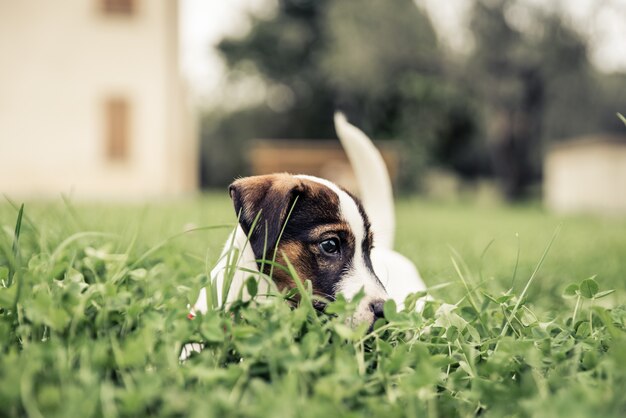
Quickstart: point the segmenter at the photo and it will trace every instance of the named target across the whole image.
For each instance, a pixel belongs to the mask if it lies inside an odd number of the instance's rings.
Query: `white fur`
[[[228,237],[217,264],[211,271],[210,276],[211,284],[217,285],[217,295],[218,305],[222,305],[223,297],[223,288],[226,277],[232,276],[232,282],[225,300],[227,304],[237,299],[240,293],[245,297],[249,297],[244,286],[245,280],[252,275],[248,270],[258,272],[255,256],[246,235],[241,226],[237,225],[235,229]],[[200,291],[197,299],[190,311],[192,318],[198,314],[206,314],[208,310],[207,288],[203,287]],[[183,362],[194,352],[201,352],[204,346],[198,343],[187,343],[182,348],[179,358]],[[262,295],[268,293],[270,286],[267,280],[263,280],[259,271],[258,276],[258,294]],[[233,267],[237,269],[233,273],[228,270]]]
[[[397,252],[387,249],[374,247],[371,253],[371,259],[376,274],[385,288],[389,297],[395,301],[398,308],[403,310],[404,302],[408,294],[426,290],[426,288],[414,264],[409,259]],[[416,305],[418,311],[423,307],[423,300]]]
[[[218,303],[220,306],[223,300],[223,288],[225,279],[229,276],[228,268],[236,267],[235,271],[231,273],[233,278],[225,301],[228,303],[236,300],[240,292],[247,296],[244,287],[245,280],[252,275],[249,271],[258,271],[255,256],[248,242],[246,234],[240,226],[238,226],[228,237],[217,264],[212,270],[210,274],[211,283],[215,283],[217,288],[217,293]],[[191,310],[191,314],[195,315],[199,312],[203,314],[208,311],[207,298],[207,288],[202,288],[196,301]],[[269,290],[269,286],[268,281],[259,279],[258,294],[266,294]],[[237,260],[232,259],[237,256]],[[258,273],[260,279],[261,273]]]
[[[407,258],[393,250],[393,240],[395,229],[395,216],[391,183],[388,172],[380,154],[371,141],[362,131],[348,122],[343,114],[335,113],[335,120],[336,130],[356,175],[359,184],[361,197],[365,210],[369,217],[374,235],[374,248],[371,254],[372,264],[377,275],[385,287],[389,296],[401,307],[406,297],[411,293],[425,290],[426,288],[414,264]]]
[[[395,217],[392,187],[387,168],[381,155],[372,142],[361,130],[350,124],[342,113],[336,112],[334,118],[336,132],[347,155],[357,180],[361,199],[368,215],[377,246],[385,248],[392,249],[395,235]]]

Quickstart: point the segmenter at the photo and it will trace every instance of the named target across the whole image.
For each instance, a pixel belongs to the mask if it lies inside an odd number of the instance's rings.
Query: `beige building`
[[[583,212],[609,214],[626,214],[626,137],[602,136],[593,136],[570,141],[552,147],[547,154],[544,167],[544,197],[546,205],[553,210],[560,212]]]
[[[91,198],[125,197],[138,198],[179,194],[197,189],[197,149],[191,114],[183,93],[178,56],[178,2],[174,0],[0,0],[0,192],[13,196],[57,196],[62,193]]]

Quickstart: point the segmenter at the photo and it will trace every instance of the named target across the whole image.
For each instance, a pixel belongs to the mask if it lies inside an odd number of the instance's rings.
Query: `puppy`
[[[338,113],[334,116],[336,130],[357,177],[362,201],[330,181],[307,175],[275,174],[242,178],[231,184],[229,191],[240,223],[228,239],[220,260],[211,273],[211,280],[217,284],[217,298],[220,303],[229,303],[241,295],[246,296],[244,282],[254,272],[259,273],[259,295],[265,294],[274,286],[279,290],[295,288],[294,280],[287,272],[261,260],[275,258],[278,264],[286,265],[289,260],[301,280],[311,280],[314,293],[328,300],[333,300],[339,293],[349,300],[363,289],[365,295],[359,303],[353,317],[353,323],[372,323],[383,315],[383,302],[391,297],[401,307],[407,295],[414,292],[425,290],[425,286],[412,262],[393,250],[395,223],[392,189],[387,169],[380,154],[367,136]],[[203,287],[189,317],[207,312],[207,292]],[[233,277],[228,292],[224,289],[225,279]],[[262,280],[261,276],[271,274],[271,280]]]

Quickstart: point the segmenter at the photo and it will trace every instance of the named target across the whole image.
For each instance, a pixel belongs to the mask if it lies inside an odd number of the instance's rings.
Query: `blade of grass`
[[[82,230],[86,229],[86,228],[80,217],[78,213],[74,207],[69,197],[65,193],[61,193],[61,198],[71,218],[75,225],[78,230]]]
[[[487,252],[493,243],[494,243],[495,239],[491,239],[487,245],[483,250],[480,257],[479,278],[480,282],[484,282],[482,271],[483,273],[484,259],[485,257]]]
[[[40,233],[36,223],[34,223],[28,214],[24,213],[23,215],[23,219],[27,222],[29,226],[38,238],[40,237]],[[19,205],[5,194],[3,194],[3,196],[8,203],[16,210],[19,210]]]
[[[471,294],[473,291],[469,286],[467,281],[466,280],[457,263],[454,256],[450,256],[451,260],[455,270],[457,274],[461,280],[465,288],[467,293],[467,297],[469,302],[476,312],[479,312],[478,308]]]
[[[244,253],[248,244],[250,243],[250,239],[260,219],[262,211],[259,211],[256,215],[249,230],[242,248],[235,248],[235,242],[236,236],[239,226],[236,226],[232,236],[229,250],[227,256],[226,265],[223,278],[222,289],[221,306],[225,307],[230,292],[234,277],[237,272],[240,258]],[[241,215],[241,210],[238,216],[238,225],[239,225],[239,219]],[[245,283],[241,283],[242,287]]]
[[[293,211],[298,200],[299,196],[296,196],[284,222],[279,235],[277,241],[275,245],[274,252],[272,260],[272,262],[275,262],[278,249],[278,244],[279,244],[287,224]],[[273,271],[273,266],[270,267],[270,272],[269,276],[272,277]]]
[[[511,281],[510,289],[512,290],[515,282],[519,264],[520,255],[520,251],[521,245],[520,247],[519,233],[515,233],[515,234],[517,241],[517,249],[516,260],[512,276]]]
[[[136,260],[129,266],[130,270],[134,268],[145,259],[172,241],[185,235],[189,233],[208,230],[221,229],[226,228],[230,228],[233,226],[230,224],[217,224],[219,225],[214,225],[189,229],[173,235],[165,239],[151,248],[145,252]]]
[[[21,227],[24,210],[24,204],[22,203],[19,210],[17,219],[16,224],[13,244],[12,248],[15,261],[15,269],[12,275],[9,276],[9,287],[14,281],[17,287],[15,296],[13,304],[13,311],[16,312],[18,307],[18,302],[19,302],[23,285],[23,281],[20,277],[21,265],[21,256],[19,244],[19,240],[21,232]]]
[[[542,255],[534,270],[526,284],[515,305],[513,309],[509,318],[503,327],[501,334],[501,336],[504,336],[508,330],[511,319],[515,317],[521,303],[543,263],[549,251],[560,232],[562,225],[563,224],[559,224],[555,230],[548,244],[544,250]]]
[[[294,267],[284,252],[282,252],[282,256],[286,263],[289,270],[291,276],[301,296],[300,301],[300,307],[304,303],[307,308],[313,313],[315,313],[315,309],[313,306],[311,294],[311,284],[310,280],[306,280],[306,284],[302,282],[297,273]],[[318,317],[314,315],[314,318],[316,318],[316,322],[320,322]]]
[[[12,270],[10,266],[8,281],[8,286],[11,286],[14,280],[14,276],[18,273],[20,266],[20,262],[19,241],[21,230],[22,221],[24,210],[24,204],[22,203],[19,209],[14,232],[12,247],[12,251],[15,262],[15,266]]]
[[[66,247],[70,245],[73,242],[83,238],[92,237],[103,237],[118,238],[118,234],[100,232],[94,231],[86,231],[82,232],[79,232],[72,235],[61,242],[53,252],[51,255],[51,263],[53,264]]]

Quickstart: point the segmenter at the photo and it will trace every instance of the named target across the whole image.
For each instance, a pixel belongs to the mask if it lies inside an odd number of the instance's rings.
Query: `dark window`
[[[132,15],[136,10],[136,0],[101,0],[101,6],[102,10],[105,14],[116,15]]]
[[[119,97],[114,97],[105,101],[105,130],[106,152],[107,158],[112,161],[124,161],[128,159],[130,148],[130,105],[126,99]]]

